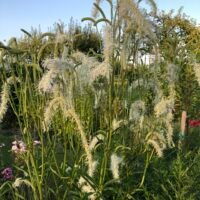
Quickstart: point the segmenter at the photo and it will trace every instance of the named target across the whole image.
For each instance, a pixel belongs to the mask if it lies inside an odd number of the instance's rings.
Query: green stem
[[[153,149],[150,154],[149,156],[149,153],[147,153],[146,162],[145,161],[145,166],[143,174],[139,187],[140,188],[143,186],[145,179],[148,167],[150,163],[150,161],[153,155],[154,151],[154,149]]]

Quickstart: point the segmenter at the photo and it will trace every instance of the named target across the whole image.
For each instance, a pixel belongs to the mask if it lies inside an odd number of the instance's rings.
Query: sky
[[[12,37],[20,37],[23,33],[19,30],[22,28],[30,32],[31,27],[36,28],[40,27],[42,32],[46,32],[51,27],[53,27],[53,24],[60,21],[64,22],[67,26],[72,16],[77,22],[81,22],[81,18],[91,16],[92,7],[94,0],[0,0],[0,41],[8,41]],[[200,0],[154,0],[157,4],[158,9],[168,11],[172,9],[177,10],[182,6],[184,7],[183,11],[188,15],[197,20],[198,23],[200,23]],[[104,6],[105,4],[108,2],[104,2]]]

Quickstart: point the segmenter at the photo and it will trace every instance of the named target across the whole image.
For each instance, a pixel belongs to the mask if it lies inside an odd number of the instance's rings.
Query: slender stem
[[[150,156],[148,152],[146,158],[145,166],[143,174],[139,187],[140,188],[143,186],[145,179],[148,167],[150,163],[151,158],[152,158],[154,151],[154,150],[153,148],[150,154]]]

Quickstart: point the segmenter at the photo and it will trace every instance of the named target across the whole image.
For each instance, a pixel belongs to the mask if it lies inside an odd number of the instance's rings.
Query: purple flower
[[[5,168],[1,173],[1,174],[5,180],[11,180],[13,177],[12,169],[9,167]]]

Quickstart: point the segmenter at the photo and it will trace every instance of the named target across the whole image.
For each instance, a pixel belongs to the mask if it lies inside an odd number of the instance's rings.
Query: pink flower
[[[9,167],[5,168],[1,173],[1,174],[5,180],[11,180],[13,177],[13,173],[11,168]]]
[[[21,154],[26,152],[27,150],[25,144],[24,145],[23,141],[14,141],[13,140],[12,145],[11,151],[17,154]]]

